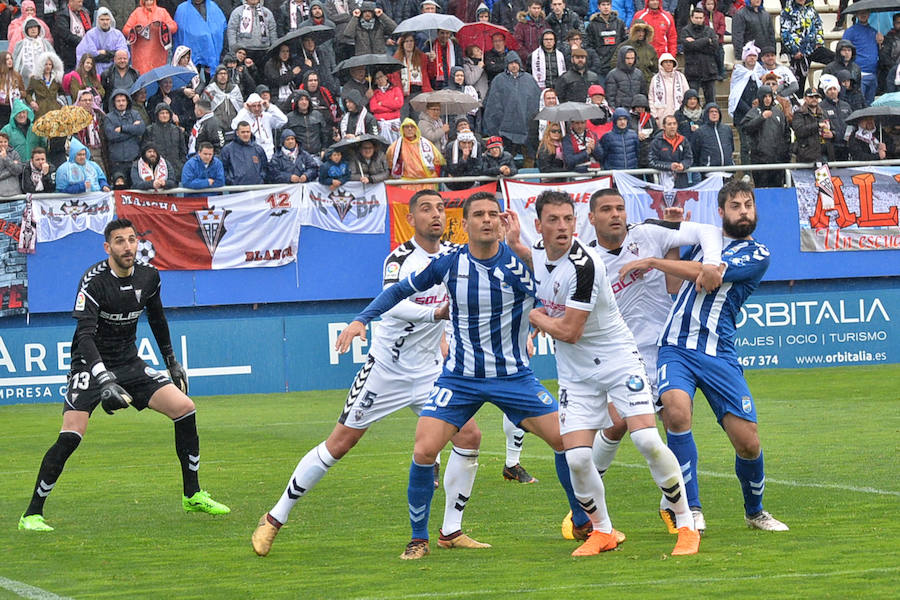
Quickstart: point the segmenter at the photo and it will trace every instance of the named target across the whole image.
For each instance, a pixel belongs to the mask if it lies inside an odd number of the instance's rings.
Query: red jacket
[[[369,102],[369,109],[373,116],[378,120],[386,120],[399,119],[404,102],[404,98],[400,88],[392,85],[385,92],[375,87],[373,95]]]
[[[726,30],[726,25],[725,16],[721,11],[717,10],[713,11],[712,15],[712,19],[710,19],[710,13],[706,12],[704,8],[704,24],[710,27],[714,30],[718,37],[719,44],[724,44],[724,37]]]
[[[517,14],[517,22],[513,30],[513,35],[521,46],[518,53],[524,64],[532,52],[540,46],[543,33],[549,27],[545,19],[544,11],[542,11],[538,20],[536,21],[527,16],[527,11],[522,11]]]
[[[646,0],[645,1],[645,9],[638,12],[634,15],[634,21],[639,19],[650,25],[654,30],[654,37],[651,43],[659,56],[667,52],[677,57],[677,45],[678,37],[675,23],[675,19],[672,14],[662,9],[652,10],[646,7]]]

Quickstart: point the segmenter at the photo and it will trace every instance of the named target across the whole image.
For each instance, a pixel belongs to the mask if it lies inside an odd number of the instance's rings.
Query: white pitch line
[[[880,568],[810,573],[788,573],[766,574],[731,577],[708,577],[704,578],[692,577],[680,580],[671,578],[652,580],[614,581],[598,583],[580,583],[568,585],[524,589],[518,588],[513,591],[517,595],[575,590],[612,588],[639,587],[662,585],[679,585],[689,587],[707,583],[730,583],[740,581],[748,582],[785,579],[830,578],[866,574],[899,572],[900,566]],[[513,593],[511,589],[480,589],[466,591],[440,592],[434,591],[396,596],[375,596],[357,597],[357,600],[396,600],[424,598],[494,595],[498,594]]]
[[[57,595],[46,590],[0,576],[0,587],[21,597],[33,600],[74,600],[71,598]]]

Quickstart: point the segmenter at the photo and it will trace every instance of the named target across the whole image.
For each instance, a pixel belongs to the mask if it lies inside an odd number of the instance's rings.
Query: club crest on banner
[[[214,205],[208,209],[204,209],[193,212],[199,224],[198,232],[203,240],[211,256],[214,256],[217,247],[227,231],[225,227],[225,219],[231,211],[216,208]]]
[[[386,210],[386,194],[384,184],[371,185],[354,182],[349,182],[333,190],[329,187],[316,183],[311,183],[304,186],[305,194],[305,204],[301,221],[303,225],[308,225],[331,231],[350,233],[382,233],[384,229],[384,221]]]

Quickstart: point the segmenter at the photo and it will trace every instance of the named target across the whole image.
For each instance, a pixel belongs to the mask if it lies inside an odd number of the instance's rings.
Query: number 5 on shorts
[[[431,392],[429,397],[428,402],[424,408],[424,410],[435,410],[436,406],[442,408],[447,406],[453,394],[452,390],[446,389],[447,388],[434,387]]]

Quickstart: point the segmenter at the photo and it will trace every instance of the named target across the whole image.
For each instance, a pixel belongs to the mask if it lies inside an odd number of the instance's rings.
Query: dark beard
[[[736,239],[740,239],[748,237],[754,232],[756,225],[756,219],[749,222],[735,222],[729,221],[723,218],[722,227],[724,233],[729,237]]]

